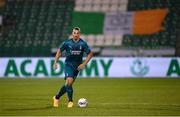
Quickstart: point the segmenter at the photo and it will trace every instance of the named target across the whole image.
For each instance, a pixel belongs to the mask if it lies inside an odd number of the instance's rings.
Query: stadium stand
[[[177,0],[160,0],[156,1],[150,0],[114,0],[110,1],[106,0],[91,0],[91,2],[86,3],[86,0],[76,0],[76,4],[75,8],[74,19],[72,20],[81,19],[81,17],[83,17],[83,13],[88,13],[90,18],[90,19],[94,19],[99,20],[102,18],[101,13],[113,12],[134,11],[146,10],[164,8],[168,8],[168,15],[167,15],[163,24],[164,30],[150,35],[132,35],[128,34],[122,35],[121,34],[117,35],[113,35],[101,34],[103,29],[98,28],[102,27],[97,21],[96,26],[95,30],[90,27],[92,26],[91,22],[96,22],[92,20],[87,20],[89,24],[88,25],[90,26],[88,27],[83,26],[88,23],[82,22],[75,22],[78,23],[82,27],[85,32],[84,38],[85,37],[91,37],[91,39],[88,39],[89,43],[95,48],[99,47],[102,49],[99,54],[102,56],[111,56],[113,55],[109,52],[115,53],[113,56],[121,56],[120,51],[125,49],[130,51],[126,54],[128,55],[132,55],[130,54],[132,50],[137,50],[137,51],[141,50],[145,51],[146,50],[148,51],[144,53],[153,53],[151,50],[155,51],[160,50],[159,55],[160,56],[164,54],[166,56],[170,55],[173,56],[174,54],[177,36],[177,33],[179,29],[178,26],[179,17],[178,16],[179,12],[179,8],[180,2]],[[99,13],[99,15],[90,15],[94,13],[95,14]],[[78,14],[82,14],[79,18]],[[119,36],[119,39],[115,38],[115,37]],[[96,7],[96,10],[94,10],[94,7]],[[119,52],[117,52],[117,49],[119,49]],[[109,51],[108,50],[107,52],[108,48],[109,46]],[[155,54],[157,56],[158,54],[159,53]],[[91,35],[94,34],[94,36]],[[124,56],[124,54],[121,55]]]
[[[132,44],[130,41],[129,45],[134,47],[139,46],[143,47],[144,48],[148,47],[149,48],[161,48],[166,47],[164,48],[171,47],[175,47],[176,40],[178,32],[178,20],[179,20],[177,15],[178,15],[179,9],[180,8],[175,5],[176,4],[180,3],[176,0],[160,0],[156,1],[150,0],[129,0],[128,9],[130,11],[140,10],[158,8],[168,8],[169,12],[168,15],[165,20],[164,25],[165,30],[162,32],[157,33],[152,35],[147,36],[140,36],[132,35],[134,36],[129,35],[125,35],[125,39],[129,38],[131,40],[140,42],[134,45],[133,46],[134,42]],[[126,40],[124,40],[123,43],[126,43]],[[137,45],[138,44],[140,45]]]
[[[72,27],[77,26],[81,27],[82,33],[82,38],[88,41],[88,42],[94,50],[98,50],[96,55],[105,56],[121,56],[121,52],[117,50],[124,50],[128,51],[127,56],[132,54],[131,50],[163,50],[170,50],[171,56],[174,51],[179,28],[178,27],[179,18],[180,4],[179,0],[113,0],[5,0],[7,1],[0,6],[0,13],[3,18],[3,23],[1,27],[0,44],[0,57],[8,57],[15,56],[19,57],[24,56],[52,56],[52,53],[56,51],[58,46],[63,40],[68,38],[68,37],[71,32]],[[163,25],[165,30],[151,35],[128,35],[130,34],[123,35],[119,34],[113,35],[103,34],[103,20],[105,16],[104,14],[108,12],[118,12],[133,11],[153,9],[157,9],[158,8],[168,8],[169,11],[167,16]],[[85,21],[80,19],[85,16]],[[126,56],[126,54],[122,54],[122,56]],[[95,21],[96,25],[93,25]],[[111,52],[110,54],[109,49]]]
[[[1,52],[0,56],[51,56],[51,48],[56,47],[58,47],[61,40],[68,37],[69,32],[69,28],[71,21],[71,12],[73,11],[74,5],[74,1],[72,0],[7,0],[4,7],[2,8],[1,9],[2,16],[5,18],[4,21],[7,22],[4,26],[3,24],[3,30],[1,38],[0,36],[1,44]]]

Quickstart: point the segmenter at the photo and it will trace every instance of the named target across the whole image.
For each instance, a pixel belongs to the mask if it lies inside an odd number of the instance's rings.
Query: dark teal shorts
[[[64,69],[65,75],[65,80],[67,77],[71,77],[75,80],[79,72],[77,69],[78,68],[69,63],[65,63]]]

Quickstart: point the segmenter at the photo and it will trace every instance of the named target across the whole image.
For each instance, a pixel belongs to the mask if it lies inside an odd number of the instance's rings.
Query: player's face
[[[72,33],[73,39],[78,40],[80,38],[80,34],[79,30],[75,30],[75,28]]]

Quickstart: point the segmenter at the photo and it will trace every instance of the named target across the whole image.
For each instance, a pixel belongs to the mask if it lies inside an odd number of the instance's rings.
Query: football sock
[[[63,85],[60,90],[56,96],[56,99],[58,99],[63,95],[66,93],[66,85]]]
[[[66,85],[66,90],[69,100],[70,101],[74,101],[72,99],[73,93],[73,89],[71,85]]]

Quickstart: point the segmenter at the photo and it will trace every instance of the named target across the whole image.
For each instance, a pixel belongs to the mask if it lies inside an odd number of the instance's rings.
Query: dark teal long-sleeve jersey
[[[83,39],[78,39],[80,40],[76,42],[72,39],[68,39],[66,40],[61,44],[59,48],[60,48],[61,54],[63,51],[67,51],[66,52],[65,54],[66,58],[65,62],[68,63],[72,64],[76,69],[82,62],[83,56],[84,53],[89,54],[91,51],[90,47],[87,44]]]

